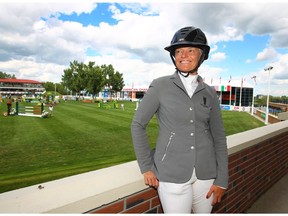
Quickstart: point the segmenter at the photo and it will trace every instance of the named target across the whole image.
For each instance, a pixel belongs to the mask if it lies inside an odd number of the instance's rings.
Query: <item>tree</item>
[[[46,91],[54,91],[55,89],[55,84],[51,82],[46,82],[43,84],[43,88],[44,87]]]
[[[15,75],[13,74],[11,75],[4,72],[0,71],[0,78],[3,78],[1,79],[5,78],[9,78],[16,79]]]
[[[118,92],[122,90],[125,84],[124,85],[123,75],[124,74],[122,74],[117,71],[116,71],[115,75],[113,77],[114,80],[113,81],[112,91],[113,90],[116,92]]]
[[[263,97],[259,97],[257,98],[256,96],[255,101],[255,103],[254,101],[255,106],[266,106],[267,104],[267,96],[261,96]]]
[[[85,71],[84,63],[78,63],[78,61],[72,61],[74,62],[70,62],[70,68],[65,69],[64,71],[64,75],[62,75],[62,79],[64,86],[65,86],[70,90],[71,90],[76,93],[79,93],[79,95],[81,91],[85,89],[87,82],[86,84],[87,79]]]
[[[94,66],[95,64],[95,62],[89,62],[87,66],[85,67],[87,75],[87,81],[86,90],[93,95],[93,100],[95,96],[95,95],[101,91],[103,86],[104,80],[101,69],[99,66]]]
[[[70,63],[70,67],[64,70],[64,75],[62,75],[62,79],[63,85],[74,92],[80,93],[80,91],[85,90],[92,94],[94,98],[106,85],[110,90],[115,91],[121,91],[124,86],[124,81],[122,75],[117,70],[116,73],[112,65],[106,65],[96,66],[94,62],[89,62],[87,65],[83,63],[79,63],[76,61]]]
[[[288,104],[288,97],[286,96],[281,96],[281,103],[283,103]]]
[[[113,91],[118,92],[116,91],[120,91],[123,89],[124,85],[123,75],[121,74],[117,71],[115,72],[113,67],[110,63],[110,65],[102,65],[101,68],[104,76],[106,80],[104,84],[105,85],[106,85]]]
[[[69,93],[61,81],[60,85],[59,83],[56,83],[56,91],[62,95],[68,95]]]
[[[63,84],[63,83],[58,84],[60,83],[45,82],[43,85],[46,91],[55,91],[55,84],[56,86],[56,91],[62,95],[66,95],[69,94],[67,90],[66,90],[64,85]]]

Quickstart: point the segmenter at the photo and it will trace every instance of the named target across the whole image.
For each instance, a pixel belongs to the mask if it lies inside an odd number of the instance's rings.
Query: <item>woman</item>
[[[214,89],[205,84],[198,74],[198,69],[204,60],[208,59],[210,49],[205,35],[199,28],[191,27],[185,27],[176,32],[169,46],[164,49],[169,52],[173,62],[176,67],[176,71],[173,75],[161,77],[153,81],[138,108],[131,125],[131,130],[135,152],[140,169],[144,176],[144,180],[147,185],[157,188],[164,213],[191,213],[191,209],[195,213],[211,213],[213,205],[220,201],[228,185],[228,160],[226,138],[217,95]],[[150,150],[146,131],[146,127],[155,113],[158,121],[159,133],[155,151]]]

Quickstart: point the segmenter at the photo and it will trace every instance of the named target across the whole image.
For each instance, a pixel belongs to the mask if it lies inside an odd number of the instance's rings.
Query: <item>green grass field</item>
[[[120,102],[125,104],[125,110],[117,109],[113,109],[113,103],[105,104],[101,110],[96,103],[86,103],[75,101],[71,101],[65,102],[63,101],[55,106],[52,118],[44,118],[17,116],[4,117],[2,113],[6,111],[6,104],[3,102],[1,106],[0,129],[0,193],[11,190],[69,176],[110,166],[134,160],[135,158],[130,131],[130,126],[135,110],[136,104],[131,102]],[[223,117],[226,134],[229,135],[261,126],[265,125],[247,113],[224,111]],[[148,126],[148,132],[151,145],[155,145],[155,141],[157,136],[157,122],[155,116]],[[44,107],[47,112],[49,107]]]

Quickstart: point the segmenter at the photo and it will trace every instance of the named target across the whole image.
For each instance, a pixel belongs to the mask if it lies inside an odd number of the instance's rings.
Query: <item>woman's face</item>
[[[182,47],[175,50],[175,61],[177,69],[183,72],[188,72],[194,69],[197,67],[201,52],[199,48],[191,47]]]

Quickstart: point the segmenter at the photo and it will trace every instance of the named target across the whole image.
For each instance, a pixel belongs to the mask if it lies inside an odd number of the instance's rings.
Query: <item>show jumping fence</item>
[[[44,109],[44,106],[42,102],[40,105],[31,106],[27,106],[22,104],[19,104],[17,101],[16,104],[16,114],[20,116],[24,116],[37,117],[42,117],[42,113]]]

